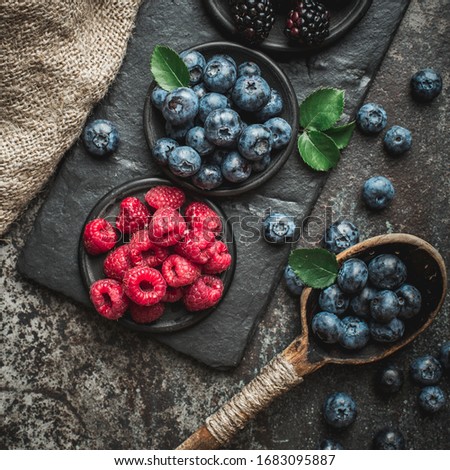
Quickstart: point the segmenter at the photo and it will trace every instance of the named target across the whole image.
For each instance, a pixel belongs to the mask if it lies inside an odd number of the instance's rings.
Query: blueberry
[[[265,106],[269,101],[271,94],[271,89],[267,82],[260,76],[243,76],[238,78],[232,91],[232,101],[242,110],[250,112],[256,112]]]
[[[152,149],[152,155],[155,160],[160,164],[164,166],[168,165],[168,159],[173,150],[180,145],[173,139],[169,138],[162,138],[158,139]]]
[[[366,285],[368,278],[368,269],[366,264],[361,259],[353,258],[344,262],[338,272],[337,282],[340,288],[345,292],[349,294],[355,294],[361,291]]]
[[[205,156],[214,152],[215,146],[210,142],[206,139],[205,132],[204,128],[198,126],[192,128],[187,132],[186,137],[186,145],[191,147],[198,152],[200,156]]]
[[[200,170],[192,177],[192,181],[194,185],[201,189],[207,190],[211,190],[216,188],[222,184],[223,178],[220,166],[212,164],[204,163],[200,168]]]
[[[236,111],[229,109],[216,109],[207,116],[204,127],[207,139],[211,142],[218,146],[225,147],[231,147],[236,145],[242,130],[242,122],[240,117]]]
[[[235,60],[229,55],[225,54],[214,54],[210,59],[210,61],[215,60],[225,60],[232,64],[237,71],[237,64]]]
[[[208,156],[207,161],[209,163],[217,165],[221,167],[222,163],[224,159],[230,152],[230,150],[218,148],[216,148],[212,155]]]
[[[387,427],[377,432],[373,440],[373,448],[376,450],[404,450],[406,446],[405,440],[403,434],[399,430],[394,428]]]
[[[166,98],[169,92],[163,89],[158,86],[155,86],[152,92],[151,97],[151,101],[154,106],[159,110],[162,110],[162,107]]]
[[[419,71],[412,76],[410,84],[413,97],[419,101],[427,102],[431,101],[441,93],[442,89],[442,78],[440,73],[430,68],[426,68]]]
[[[389,343],[397,341],[402,338],[404,334],[405,328],[403,321],[397,318],[393,318],[389,323],[382,323],[370,322],[370,333],[372,337],[375,341],[385,343]]]
[[[180,54],[180,56],[186,65],[188,69],[190,78],[190,85],[192,86],[197,84],[201,82],[204,70],[206,65],[206,61],[203,55],[196,51],[185,51]]]
[[[227,154],[227,156],[223,159],[221,167],[222,173],[225,179],[233,183],[242,183],[250,177],[252,170],[251,164],[236,151],[232,151]]]
[[[381,290],[376,293],[372,300],[370,304],[370,308],[371,316],[375,322],[380,323],[389,323],[397,316],[400,311],[400,305],[399,300],[395,292],[388,290]]]
[[[283,109],[283,102],[282,98],[280,94],[277,90],[271,88],[270,98],[266,105],[258,111],[257,111],[255,115],[255,119],[260,122],[267,121],[269,119],[280,115]]]
[[[386,112],[383,107],[377,104],[373,103],[367,103],[362,106],[357,113],[356,122],[358,126],[361,131],[367,134],[376,134],[382,131],[385,127],[387,123],[387,116]]]
[[[258,161],[267,156],[269,156],[272,149],[272,134],[268,128],[260,124],[252,124],[244,129],[238,141],[238,149],[242,156],[251,161]]]
[[[344,449],[342,445],[342,444],[337,441],[330,439],[325,439],[321,441],[318,451],[319,450],[342,450]]]
[[[430,355],[427,355],[417,358],[411,363],[410,368],[410,373],[411,377],[415,382],[426,385],[433,385],[437,384],[440,380],[442,376],[442,367],[440,363],[437,359]]]
[[[402,154],[406,152],[411,149],[412,141],[411,132],[407,129],[403,127],[399,126],[392,126],[386,133],[384,137],[383,142],[385,148],[388,153],[393,156],[397,156]]]
[[[338,254],[359,242],[359,232],[356,226],[351,222],[347,220],[340,220],[330,225],[326,230],[323,242],[325,248],[333,253]]]
[[[341,315],[347,310],[349,303],[349,299],[347,295],[341,290],[337,284],[334,284],[321,291],[319,298],[319,305],[322,310],[327,311],[333,313],[337,315]]]
[[[168,164],[171,171],[177,176],[184,178],[190,177],[191,176],[198,172],[201,166],[201,158],[199,154],[192,148],[187,146],[182,146],[175,148],[169,156],[168,160]]]
[[[206,86],[210,91],[221,93],[225,93],[233,87],[236,81],[237,75],[237,70],[235,65],[225,58],[221,56],[215,56],[208,61],[204,70],[203,79]]]
[[[222,94],[212,92],[207,94],[199,101],[199,116],[202,121],[205,121],[208,116],[213,110],[220,109],[230,108],[230,103],[227,97]]]
[[[384,289],[395,290],[401,286],[405,281],[407,277],[407,270],[405,264],[396,255],[390,254],[382,254],[377,256],[369,262],[368,266],[370,282],[376,287],[380,289]]]
[[[450,341],[446,341],[446,342],[442,344],[440,350],[439,359],[444,369],[449,370],[450,368]]]
[[[292,129],[290,125],[283,119],[279,117],[274,117],[265,122],[264,125],[266,127],[271,131],[272,135],[272,149],[277,150],[287,146],[291,139]]]
[[[208,90],[203,82],[200,83],[196,85],[192,88],[199,100],[205,96],[208,92]]]
[[[368,320],[370,316],[370,304],[377,292],[377,290],[370,286],[366,285],[363,290],[356,295],[351,299],[350,304],[351,309],[355,315],[365,320]]]
[[[165,124],[165,132],[168,137],[175,140],[179,142],[183,142],[187,134],[192,127],[194,127],[194,121],[189,121],[181,125],[172,125],[168,120]]]
[[[421,295],[418,289],[411,285],[407,284],[403,284],[396,292],[399,301],[400,307],[400,312],[398,316],[403,319],[408,319],[413,317],[418,314],[421,308]]]
[[[304,284],[301,280],[295,273],[288,263],[284,271],[284,278],[288,289],[292,295],[296,296],[300,296],[304,288]]]
[[[245,62],[241,64],[240,64],[238,68],[238,77],[245,76],[243,75],[248,76],[261,75],[261,70],[259,66],[256,63],[252,62]]]
[[[267,155],[258,161],[254,161],[251,163],[253,172],[258,173],[265,171],[270,165],[271,161],[271,159],[270,155]]]
[[[446,397],[444,391],[438,386],[428,386],[423,388],[419,394],[419,406],[426,412],[431,413],[435,413],[442,409],[445,405],[446,401]]]
[[[296,226],[294,217],[286,214],[273,212],[269,214],[263,221],[263,232],[264,238],[267,242],[272,243],[281,244],[293,241],[296,234]]]
[[[367,180],[364,184],[362,194],[363,200],[368,207],[375,210],[380,210],[386,208],[392,201],[395,195],[395,190],[390,180],[382,176],[376,176]]]
[[[334,314],[329,312],[324,311],[318,313],[313,317],[311,325],[313,333],[322,341],[329,344],[334,344],[338,342],[341,332],[341,322],[339,318]]]
[[[345,428],[351,425],[355,421],[357,414],[357,407],[355,402],[351,396],[343,392],[337,392],[328,396],[325,401],[323,407],[323,414],[327,424],[335,428]]]
[[[394,365],[389,365],[382,368],[377,372],[376,379],[376,386],[379,391],[385,394],[394,394],[400,390],[404,382],[404,375],[402,370],[398,367]]]
[[[162,113],[167,122],[175,126],[179,126],[193,120],[197,114],[199,103],[198,97],[192,89],[183,87],[174,90],[168,94],[162,107]]]
[[[91,154],[97,156],[106,156],[116,151],[120,142],[118,130],[112,122],[107,120],[100,119],[89,122],[85,127],[83,133],[83,140],[86,150]]]
[[[356,350],[361,349],[366,346],[370,338],[370,333],[369,328],[366,322],[356,317],[348,316],[341,320],[341,324],[342,330],[339,340],[339,344],[343,347],[350,350]]]

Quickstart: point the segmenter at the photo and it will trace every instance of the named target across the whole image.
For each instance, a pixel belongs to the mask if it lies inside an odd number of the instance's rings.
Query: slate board
[[[207,15],[200,0],[188,2],[167,2],[159,1],[144,1],[139,12],[135,29],[122,68],[108,94],[94,111],[92,118],[106,118],[116,122],[123,140],[117,154],[105,161],[89,157],[79,141],[65,156],[48,197],[36,219],[34,226],[18,262],[18,269],[23,275],[84,305],[90,306],[87,294],[82,283],[77,262],[77,250],[80,231],[87,215],[100,197],[117,185],[134,178],[160,176],[160,171],[152,161],[145,141],[142,122],[144,100],[150,80],[149,58],[154,46],[160,42],[179,50],[195,44],[222,39]],[[154,335],[155,339],[214,368],[226,369],[237,365],[242,357],[247,343],[280,278],[290,247],[269,245],[258,236],[259,222],[267,209],[280,209],[296,216],[299,223],[309,214],[325,182],[326,175],[310,171],[295,154],[271,181],[256,190],[233,199],[220,202],[227,215],[235,221],[244,219],[242,225],[234,224],[238,261],[235,278],[228,294],[216,312],[192,328],[175,333]],[[280,64],[292,81],[300,101],[316,88],[324,85],[346,89],[346,112],[349,117],[362,100],[410,1],[375,0],[364,19],[336,45],[314,56],[285,58]]]

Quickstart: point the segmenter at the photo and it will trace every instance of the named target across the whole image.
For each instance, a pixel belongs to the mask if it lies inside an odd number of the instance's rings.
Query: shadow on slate
[[[122,67],[108,94],[94,111],[92,118],[107,118],[116,123],[121,135],[121,145],[116,155],[104,160],[89,156],[79,141],[65,156],[48,198],[37,217],[18,264],[19,271],[28,278],[90,307],[89,299],[81,281],[77,260],[77,249],[81,228],[88,214],[99,198],[116,186],[131,179],[161,175],[157,165],[153,163],[145,141],[142,122],[144,99],[150,82],[149,59],[155,44],[166,44],[178,50],[197,44],[222,39],[205,12],[200,0],[189,2],[166,2],[160,1],[145,1],[139,12],[135,29]],[[261,217],[267,209],[281,209],[296,216],[299,222],[309,214],[325,182],[326,175],[312,171],[294,154],[278,174],[264,186],[231,200],[218,201],[232,219],[245,218],[246,224],[235,228],[238,261],[234,280],[227,296],[215,312],[193,328],[174,333],[155,335],[155,339],[214,368],[225,369],[236,366],[242,358],[245,347],[280,278],[290,247],[270,245],[256,235]],[[335,46],[309,58],[292,57],[281,64],[296,89],[299,102],[317,88],[327,86],[339,87],[346,90],[346,115],[351,116],[364,97],[409,2],[407,1],[375,0],[363,20]]]

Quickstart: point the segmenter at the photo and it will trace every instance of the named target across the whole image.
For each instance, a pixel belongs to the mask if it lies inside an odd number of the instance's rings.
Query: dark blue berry
[[[204,163],[200,168],[200,170],[192,177],[192,181],[194,185],[201,189],[207,190],[211,190],[217,188],[222,184],[223,180],[221,169],[218,165]]]
[[[396,318],[400,311],[400,305],[399,300],[397,296],[393,291],[387,290],[381,290],[376,293],[372,300],[370,304],[370,310],[371,316],[374,321],[378,323],[389,323],[395,318]]]
[[[447,341],[441,345],[439,359],[444,369],[449,370],[450,368],[450,341]]]
[[[304,288],[304,284],[301,280],[295,273],[288,263],[284,271],[284,278],[288,289],[292,295],[296,296],[300,296]]]
[[[168,94],[162,107],[162,113],[167,122],[175,126],[179,126],[185,124],[194,119],[198,111],[199,101],[197,96],[191,88],[182,87],[174,90]]]
[[[426,385],[433,385],[437,384],[440,380],[442,376],[442,367],[439,361],[431,355],[426,355],[421,357],[417,358],[411,363],[410,368],[410,373],[411,377],[415,382]]]
[[[186,146],[182,146],[174,149],[169,156],[168,160],[168,164],[171,171],[177,176],[184,178],[190,177],[191,176],[198,172],[201,166],[201,157],[195,150],[190,147]]]
[[[340,288],[346,293],[351,294],[355,294],[361,291],[367,283],[368,277],[368,269],[366,264],[361,259],[353,258],[344,262],[338,272],[337,282]]]
[[[271,93],[270,87],[266,81],[260,76],[255,75],[253,76],[242,76],[238,78],[232,92],[232,101],[242,110],[250,112],[256,112],[265,106],[269,101]]]
[[[430,68],[426,68],[419,71],[412,76],[410,84],[411,86],[411,92],[414,98],[420,101],[426,102],[431,101],[441,93],[442,89],[442,78],[440,73]]]
[[[323,440],[322,440],[319,446],[319,450],[343,450],[344,448],[340,442],[330,439],[325,439]]]
[[[162,110],[162,107],[166,98],[169,92],[163,89],[156,85],[152,92],[151,97],[151,101],[152,103],[157,109]]]
[[[168,159],[173,150],[180,145],[174,139],[168,138],[162,138],[158,139],[152,149],[152,155],[158,163],[164,166],[168,165]]]
[[[265,171],[270,165],[271,161],[272,161],[270,155],[267,155],[258,161],[254,161],[251,163],[253,172],[258,173]]]
[[[341,320],[341,324],[342,330],[339,340],[339,344],[343,347],[350,350],[357,350],[361,349],[366,346],[370,338],[370,333],[369,328],[366,322],[356,317],[348,316]]]
[[[233,87],[236,81],[237,75],[237,71],[236,66],[227,59],[220,56],[215,56],[207,62],[204,70],[203,79],[206,86],[210,91],[221,93],[225,93]]]
[[[188,122],[178,126],[174,125],[167,121],[165,124],[165,130],[167,137],[175,140],[179,142],[183,142],[188,132],[194,125],[194,121],[188,121]]]
[[[231,65],[233,65],[236,70],[237,70],[237,64],[235,60],[229,55],[225,54],[214,54],[210,59],[210,61],[217,60],[224,60],[228,61]]]
[[[83,140],[86,150],[91,154],[97,156],[106,156],[116,151],[120,142],[118,130],[113,123],[107,120],[100,119],[89,122],[85,127],[83,133]]]
[[[265,122],[264,125],[266,127],[271,131],[272,135],[272,149],[277,150],[287,146],[291,139],[292,133],[292,129],[288,122],[283,119],[279,117],[274,117]]]
[[[205,121],[209,114],[213,111],[217,109],[221,109],[230,108],[230,103],[227,97],[218,93],[212,92],[207,94],[199,101],[199,116],[202,121]]]
[[[405,328],[403,321],[397,318],[393,318],[389,323],[384,323],[370,322],[370,333],[373,339],[378,342],[387,343],[395,342],[402,338],[404,334]]]
[[[255,115],[255,119],[260,122],[263,122],[280,115],[283,109],[283,101],[280,93],[276,89],[271,89],[270,97],[269,100],[264,107],[257,111]]]
[[[324,311],[318,313],[313,317],[311,325],[313,333],[322,341],[329,344],[333,344],[337,343],[341,334],[341,322],[339,318],[334,314],[329,312]]]
[[[198,84],[193,87],[193,90],[197,96],[199,100],[202,98],[209,92],[204,83],[203,82]]]
[[[412,318],[420,312],[422,299],[421,295],[419,290],[413,286],[408,284],[403,284],[400,288],[396,290],[396,294],[398,298],[400,306],[399,318],[406,319]]]
[[[377,432],[373,440],[373,448],[376,450],[404,450],[406,446],[405,439],[402,433],[397,429],[387,427]]]
[[[337,315],[341,315],[347,310],[349,303],[349,299],[347,295],[341,290],[337,284],[334,284],[321,291],[319,298],[319,305],[322,310],[333,313]]]
[[[367,103],[362,106],[359,110],[357,114],[356,121],[358,126],[361,131],[367,134],[377,134],[383,130],[387,123],[387,116],[386,112],[383,107],[377,104],[373,103]]]
[[[241,64],[240,64],[238,68],[238,77],[240,77],[246,75],[246,76],[261,75],[261,71],[259,66],[256,63],[252,62],[245,62]]]
[[[390,180],[382,176],[376,176],[367,180],[364,184],[362,194],[363,200],[368,207],[375,210],[380,210],[386,208],[392,201],[395,195],[395,190]]]
[[[411,132],[407,129],[403,127],[399,126],[392,126],[386,133],[384,137],[383,142],[385,148],[388,153],[393,156],[397,156],[402,154],[410,150],[412,143],[412,139]]]
[[[238,140],[242,130],[242,122],[240,117],[236,111],[229,109],[216,109],[207,116],[204,127],[206,136],[209,141],[220,147],[231,147],[237,145]]]
[[[395,290],[401,286],[405,281],[407,277],[407,270],[405,264],[396,255],[390,254],[382,254],[371,260],[368,265],[369,277],[370,282],[376,287],[380,289],[384,289]]]
[[[444,391],[438,386],[428,386],[423,388],[419,394],[419,406],[426,412],[431,413],[435,413],[442,409],[445,405],[446,401],[446,397]]]
[[[394,394],[400,390],[404,382],[404,375],[402,370],[398,367],[394,365],[389,365],[384,367],[379,370],[376,376],[376,386],[379,391],[385,394]]]
[[[368,320],[370,316],[370,303],[376,294],[377,290],[370,286],[366,285],[363,290],[356,295],[351,299],[350,304],[351,309],[355,315],[365,320]]]
[[[250,177],[252,171],[252,167],[249,161],[244,158],[236,151],[232,151],[227,154],[227,156],[223,159],[221,167],[222,173],[225,179],[233,183],[242,183]]]
[[[197,51],[185,51],[180,54],[180,56],[186,65],[188,69],[190,77],[190,85],[192,86],[197,84],[202,81],[203,72],[206,65],[206,61],[203,55]]]
[[[333,427],[341,429],[350,426],[355,420],[357,416],[357,407],[355,402],[351,396],[343,392],[337,392],[328,396],[325,401],[323,407],[323,413],[326,423]]]
[[[201,127],[197,126],[192,128],[187,132],[186,137],[186,145],[191,147],[198,152],[200,156],[206,156],[214,152],[215,146],[210,142],[206,139],[205,130]]]
[[[358,243],[359,241],[359,232],[356,226],[351,222],[347,220],[341,220],[330,225],[325,232],[324,243],[325,248],[333,253],[337,254]]]
[[[258,161],[267,156],[269,156],[272,149],[272,134],[268,128],[260,124],[253,124],[246,127],[243,131],[238,142],[238,149],[242,156],[251,161]]]
[[[263,221],[263,230],[264,238],[267,242],[280,244],[290,242],[294,240],[296,232],[296,224],[293,216],[281,213],[270,213]]]

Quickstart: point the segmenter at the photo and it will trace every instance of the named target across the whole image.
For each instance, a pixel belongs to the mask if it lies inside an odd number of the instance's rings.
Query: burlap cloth
[[[135,17],[141,0],[0,0],[0,33],[1,37],[0,68],[0,234],[4,233],[27,204],[46,182],[64,153],[78,137],[93,105],[102,98],[120,67],[133,26]]]

